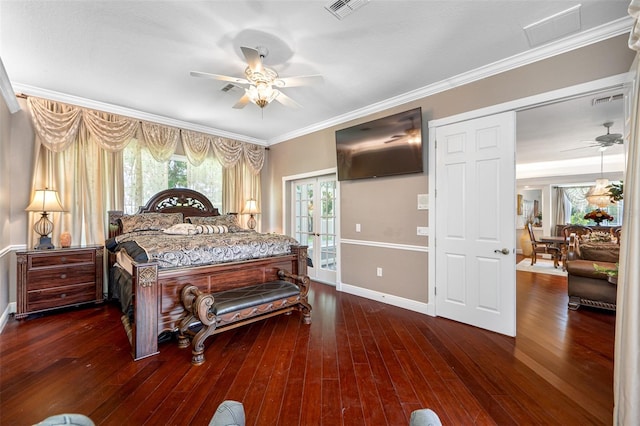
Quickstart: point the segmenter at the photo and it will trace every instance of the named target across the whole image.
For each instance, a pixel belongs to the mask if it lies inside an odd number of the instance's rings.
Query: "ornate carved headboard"
[[[220,214],[218,209],[214,207],[208,198],[204,195],[192,189],[180,188],[162,190],[150,198],[145,205],[140,207],[136,213],[182,213],[184,217],[197,216],[216,216]],[[109,211],[109,238],[122,234],[121,224],[118,219],[123,216],[123,211]]]

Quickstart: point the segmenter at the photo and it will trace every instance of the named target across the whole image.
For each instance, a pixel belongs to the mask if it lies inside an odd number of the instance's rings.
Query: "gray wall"
[[[627,35],[608,40],[412,102],[404,105],[271,146],[263,182],[263,230],[282,231],[282,178],[336,167],[335,146],[335,130],[420,106],[423,113],[423,137],[427,140],[426,130],[428,121],[538,94],[627,72],[635,55],[627,46]],[[342,238],[376,242],[380,246],[342,244],[340,264],[342,283],[419,302],[427,302],[427,254],[404,249],[403,245],[428,245],[426,237],[416,237],[416,226],[427,226],[426,211],[417,211],[417,194],[428,193],[428,172],[423,174],[340,183],[340,230]],[[375,276],[376,267],[382,267],[385,272],[381,278]],[[362,224],[362,232],[354,234],[356,222]]]
[[[4,98],[0,97],[0,315],[6,312],[9,303],[10,263],[11,252],[10,249],[11,244],[10,221],[10,144],[11,124],[10,114],[6,104]]]
[[[27,248],[27,238],[28,224],[25,209],[31,199],[31,177],[33,168],[34,144],[34,135],[24,99],[18,99],[22,110],[10,115],[3,98],[0,103],[0,254],[0,315],[6,313],[8,303],[16,301],[16,270],[15,251]]]

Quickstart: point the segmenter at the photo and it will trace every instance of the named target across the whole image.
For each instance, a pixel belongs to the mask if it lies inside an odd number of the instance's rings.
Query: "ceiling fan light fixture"
[[[246,89],[246,93],[250,100],[252,102],[261,108],[265,107],[277,97],[278,92],[271,87],[271,85],[265,82],[259,82],[255,85],[252,85]]]

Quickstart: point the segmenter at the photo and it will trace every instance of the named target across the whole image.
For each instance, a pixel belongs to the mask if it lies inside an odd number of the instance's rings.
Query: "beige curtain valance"
[[[219,162],[226,168],[235,167],[243,159],[255,174],[259,173],[264,164],[265,148],[261,146],[242,142],[235,140],[148,122],[141,122],[135,119],[35,97],[28,97],[28,104],[31,110],[33,124],[45,147],[53,152],[63,152],[76,140],[81,125],[86,126],[94,141],[105,150],[112,152],[120,152],[141,131],[143,141],[156,161],[164,162],[168,160],[174,153],[180,138],[188,160],[196,166],[200,165],[211,148]]]

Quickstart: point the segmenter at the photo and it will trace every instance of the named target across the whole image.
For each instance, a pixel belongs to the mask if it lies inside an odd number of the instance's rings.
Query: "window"
[[[576,186],[574,187],[564,187],[565,198],[567,201],[567,206],[566,213],[568,217],[567,223],[591,226],[596,225],[594,222],[584,218],[585,214],[598,208],[598,206],[590,205],[587,201],[585,197],[588,191],[592,187],[588,186]],[[621,226],[622,222],[623,208],[624,204],[622,200],[614,204],[613,203],[606,207],[601,209],[605,211],[610,215],[615,219],[606,223],[606,225],[613,226]]]
[[[207,157],[200,166],[193,166],[184,155],[173,155],[166,163],[160,163],[155,160],[142,144],[134,140],[125,149],[123,153],[124,181],[124,212],[128,214],[134,213],[153,195],[160,191],[170,188],[190,188],[202,193],[208,197],[215,207],[222,208],[222,166],[214,157]]]

